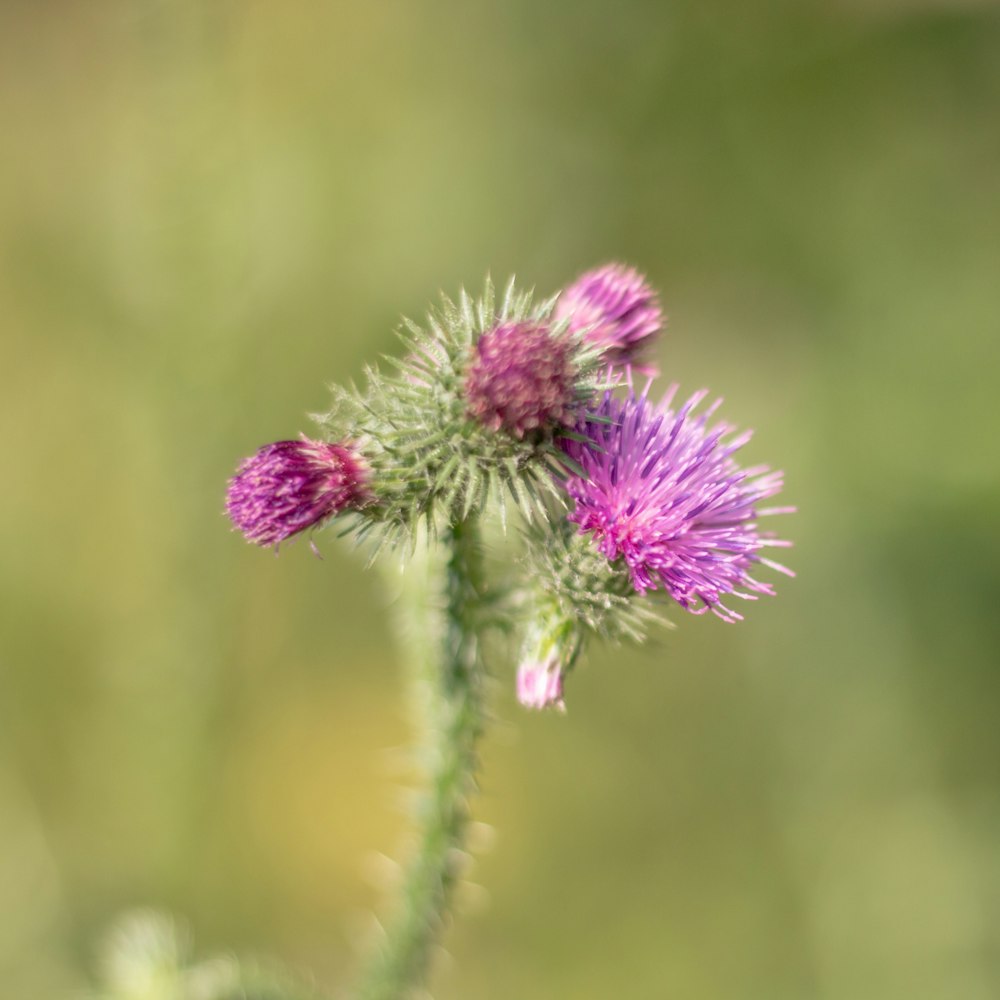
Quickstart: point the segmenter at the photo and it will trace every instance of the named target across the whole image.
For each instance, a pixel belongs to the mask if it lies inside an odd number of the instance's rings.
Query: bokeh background
[[[932,0],[694,2],[319,3],[4,0],[0,7],[0,400],[5,457],[0,504],[0,994],[23,999],[66,997],[89,982],[103,931],[122,909],[153,904],[185,919],[201,953],[271,954],[333,993],[348,982],[379,891],[371,881],[403,835],[398,757],[410,737],[379,581],[328,533],[321,562],[301,543],[275,557],[245,545],[220,514],[225,481],[239,458],[264,442],[310,429],[306,413],[327,406],[327,381],[347,379],[392,342],[398,314],[419,315],[435,293],[514,273],[546,293],[608,258],[638,264],[661,290],[672,321],[658,358],[668,376],[725,394],[728,417],[758,430],[747,457],[785,467],[797,576],[735,626],[676,614],[682,627],[643,651],[595,650],[570,682],[566,717],[527,715],[514,703],[510,665],[500,663],[478,817],[497,831],[435,977],[435,995],[448,998],[684,998],[688,1000],[986,1000],[1000,995],[1000,405],[1000,17],[994,4]]]

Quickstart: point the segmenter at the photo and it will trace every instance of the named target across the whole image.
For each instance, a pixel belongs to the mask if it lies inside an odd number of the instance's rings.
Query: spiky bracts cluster
[[[727,623],[743,617],[722,601],[728,595],[751,600],[762,594],[773,594],[773,587],[754,578],[750,571],[759,562],[786,573],[790,571],[760,554],[764,548],[789,544],[758,528],[758,517],[789,511],[793,508],[762,508],[759,503],[782,490],[782,475],[763,466],[741,469],[732,456],[751,438],[748,431],[733,437],[734,426],[721,422],[710,423],[721,399],[699,414],[694,411],[708,393],[700,390],[676,410],[671,407],[677,387],[672,385],[659,405],[648,400],[648,389],[637,396],[631,388],[623,401],[606,392],[599,406],[579,429],[585,441],[569,440],[565,447],[583,473],[567,480],[566,488],[575,505],[568,518],[591,536],[599,551],[610,560],[622,560],[638,593],[662,588],[684,609],[697,613],[710,609]]]
[[[654,338],[663,328],[665,321],[656,293],[640,273],[628,266],[612,263],[584,273],[560,295],[555,310],[555,319],[567,321],[569,331],[584,333],[588,340],[601,348],[608,363],[651,372],[652,368],[644,363],[644,354]]]
[[[532,582],[532,589],[527,592],[528,603],[540,612],[533,616],[573,622],[582,635],[591,633],[613,643],[642,640],[662,612],[650,598],[641,596],[633,586],[627,567],[609,559],[564,516],[553,516],[548,523],[529,526],[525,531],[524,562],[526,578]]]
[[[527,708],[564,708],[563,693],[564,678],[593,634],[614,643],[626,640],[641,642],[656,621],[669,626],[653,599],[637,593],[624,566],[609,560],[565,518],[553,517],[548,525],[531,525],[525,532],[525,577],[531,582],[524,596],[529,623],[520,655],[516,688],[518,700]]]
[[[348,433],[359,441],[373,470],[372,483],[376,499],[352,525],[359,537],[371,537],[377,546],[411,537],[422,518],[434,532],[440,523],[484,510],[492,497],[499,503],[502,517],[509,500],[529,519],[547,516],[546,498],[559,495],[555,474],[566,456],[558,444],[564,431],[593,400],[603,384],[604,363],[599,349],[551,322],[553,300],[535,303],[530,292],[519,292],[511,282],[498,303],[490,281],[477,302],[463,292],[456,303],[443,295],[441,305],[429,313],[424,327],[407,320],[401,334],[403,357],[386,360],[395,371],[368,368],[364,387],[335,391],[334,411],[319,419],[337,435]]]
[[[360,509],[368,498],[366,467],[359,454],[348,445],[303,439],[285,440],[266,445],[241,463],[236,475],[229,482],[226,500],[226,510],[235,527],[250,541],[261,546],[276,546],[282,541],[323,521],[333,515],[351,508]]]

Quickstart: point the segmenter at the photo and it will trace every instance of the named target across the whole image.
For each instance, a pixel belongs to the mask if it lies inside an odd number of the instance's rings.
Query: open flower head
[[[493,431],[502,429],[519,439],[532,430],[574,422],[577,397],[577,375],[574,365],[574,344],[568,336],[554,334],[545,322],[524,321],[501,324],[483,334],[475,344],[465,386],[468,414]]]
[[[366,466],[357,452],[349,445],[316,441],[304,438],[300,440],[285,440],[266,445],[241,463],[227,490],[226,511],[234,525],[249,541],[262,546],[274,545],[348,508],[361,507],[367,499]]]
[[[720,399],[696,416],[694,411],[708,393],[700,390],[678,409],[671,408],[677,386],[672,386],[660,404],[651,403],[646,391],[637,396],[631,388],[623,401],[606,392],[594,414],[577,429],[589,442],[568,441],[564,447],[584,475],[570,476],[565,487],[575,504],[569,518],[591,537],[608,560],[624,559],[636,591],[663,589],[684,608],[698,614],[709,609],[725,621],[741,620],[742,616],[722,602],[730,596],[754,600],[758,594],[773,594],[772,586],[750,575],[758,562],[792,576],[791,571],[760,554],[769,547],[790,545],[759,529],[758,518],[790,511],[794,508],[759,506],[782,489],[782,475],[763,466],[742,469],[732,457],[750,438],[749,431],[732,437],[733,426],[711,422]]]
[[[652,372],[652,367],[642,365],[642,356],[664,325],[664,318],[655,292],[639,272],[625,265],[612,263],[587,272],[580,277],[562,293],[556,305],[554,319],[567,321],[570,332],[585,331],[585,337],[604,350],[604,358],[608,363],[619,366],[630,365],[638,371]]]

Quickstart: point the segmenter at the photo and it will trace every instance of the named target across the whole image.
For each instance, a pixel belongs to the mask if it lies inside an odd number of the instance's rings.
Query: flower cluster
[[[230,482],[225,508],[235,527],[256,545],[275,545],[338,514],[352,513],[356,535],[392,541],[412,534],[420,518],[430,527],[477,515],[508,496],[534,527],[527,549],[525,642],[517,682],[518,699],[527,707],[563,707],[563,683],[590,632],[613,639],[641,637],[654,613],[657,593],[693,614],[709,610],[728,623],[741,619],[731,602],[774,593],[771,585],[753,576],[760,565],[791,574],[763,552],[790,544],[759,528],[760,518],[793,509],[763,504],[782,489],[782,475],[761,466],[742,469],[734,456],[750,437],[714,417],[719,401],[701,409],[705,390],[675,406],[676,385],[658,403],[632,386],[633,372],[654,372],[647,355],[665,321],[656,294],[641,274],[625,265],[610,264],[585,273],[556,297],[538,304],[509,285],[501,303],[494,302],[492,284],[478,303],[464,295],[430,314],[425,328],[408,322],[398,375],[369,370],[365,389],[341,392],[328,424],[332,441],[278,441],[246,459]]]

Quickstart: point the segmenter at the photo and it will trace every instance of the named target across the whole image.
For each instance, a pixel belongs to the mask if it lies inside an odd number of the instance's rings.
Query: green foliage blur
[[[994,5],[963,0],[620,2],[265,3],[261,0],[5,0],[0,6],[0,396],[5,459],[0,510],[0,996],[21,1000],[77,995],[94,974],[102,935],[124,909],[154,905],[186,920],[199,952],[271,955],[333,993],[347,984],[404,829],[406,710],[379,580],[327,531],[319,561],[301,541],[274,557],[233,535],[221,512],[224,484],[239,459],[263,443],[311,429],[306,414],[327,406],[326,382],[347,380],[392,344],[398,314],[418,315],[437,292],[513,274],[549,294],[587,267],[616,258],[638,265],[662,291],[671,322],[658,354],[665,377],[726,395],[723,415],[758,432],[745,457],[785,468],[794,579],[733,626],[676,612],[677,630],[645,650],[595,650],[567,683],[568,715],[528,715],[514,703],[512,664],[497,664],[494,727],[486,743],[479,819],[495,828],[434,981],[440,999],[983,1000],[1000,996],[1000,460],[1000,17]]]

